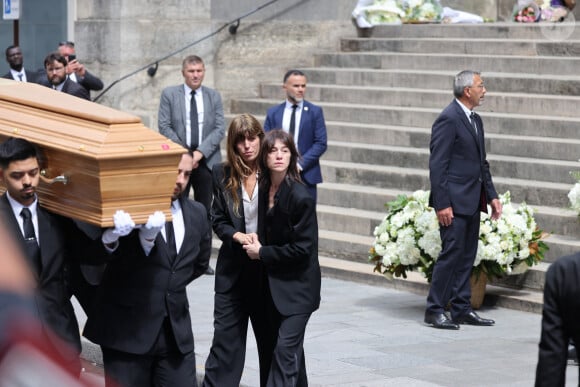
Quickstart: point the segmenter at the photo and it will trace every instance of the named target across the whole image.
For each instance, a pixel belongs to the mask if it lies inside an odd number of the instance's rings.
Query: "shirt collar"
[[[291,109],[294,104],[289,101],[286,98],[286,102],[285,107],[287,109]],[[296,104],[298,106],[298,110],[302,110],[303,105],[304,101],[303,99],[302,101]]]
[[[15,216],[20,217],[20,214],[22,210],[25,206],[24,206],[11,197],[8,191],[6,191],[6,195],[15,215]],[[34,201],[31,205],[27,207],[30,211],[33,219],[36,216],[37,212],[37,206],[38,200],[36,196]]]
[[[462,109],[466,115],[469,120],[471,118],[471,114],[473,111],[469,109],[458,99],[456,99],[457,102]]]

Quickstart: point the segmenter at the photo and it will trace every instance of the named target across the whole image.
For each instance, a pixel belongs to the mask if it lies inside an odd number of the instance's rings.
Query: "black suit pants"
[[[427,300],[427,312],[436,313],[443,313],[446,306],[451,303],[450,313],[452,318],[457,318],[469,313],[472,309],[470,301],[471,291],[469,280],[477,252],[479,235],[480,214],[478,210],[474,215],[469,216],[455,214],[451,225],[447,227],[440,226],[440,233],[442,241],[442,250],[434,266],[432,280]]]
[[[205,159],[202,159],[199,163],[198,167],[192,171],[189,181],[184,194],[189,196],[190,187],[192,187],[194,192],[193,193],[194,200],[203,204],[209,214],[211,209],[213,193],[212,190],[212,177],[211,172],[206,163]]]
[[[195,357],[194,351],[182,355],[177,347],[169,320],[166,317],[153,348],[146,354],[134,354],[116,350],[110,348],[102,347],[103,359],[107,387],[143,387],[147,386],[162,387],[197,387]]]
[[[275,347],[271,366],[267,384],[268,387],[288,387],[292,386],[307,387],[308,385],[304,353],[303,345],[304,341],[306,326],[311,314],[310,313],[286,316],[278,315],[279,318],[277,343]]]
[[[241,279],[228,293],[216,293],[214,297],[214,335],[211,350],[205,365],[204,387],[239,387],[245,361],[248,320],[251,322],[258,349],[260,373],[260,385],[265,387],[270,367],[277,333],[269,319],[273,304],[269,292],[268,283],[261,265],[251,264],[251,273],[244,272]]]

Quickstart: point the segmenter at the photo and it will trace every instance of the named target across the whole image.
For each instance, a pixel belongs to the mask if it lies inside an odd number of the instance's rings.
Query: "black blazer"
[[[24,69],[28,83],[38,83],[40,77],[38,73],[38,72],[31,71]],[[19,79],[14,79],[11,72],[9,70],[9,72],[3,75],[2,78],[14,80],[19,81]]]
[[[268,194],[269,188],[265,188],[260,191],[259,211],[259,235],[262,246],[260,250],[260,258],[264,264],[267,271],[272,298],[278,311],[283,315],[310,313],[318,309],[320,302],[321,276],[318,258],[318,230],[315,201],[304,184],[286,180],[280,187],[273,207],[268,210]]]
[[[213,195],[214,197],[211,212],[213,230],[222,242],[219,252],[216,266],[215,289],[216,293],[224,293],[230,291],[235,285],[239,283],[241,277],[246,278],[243,274],[251,270],[254,274],[263,264],[259,261],[251,260],[240,244],[233,241],[233,235],[237,232],[246,233],[244,211],[242,201],[237,210],[237,216],[234,210],[233,201],[230,193],[224,188],[225,182],[230,176],[231,172],[231,168],[221,163],[215,165],[212,169]],[[239,187],[238,192],[241,201],[242,191]],[[247,284],[251,286],[256,284]]]
[[[194,350],[193,334],[186,289],[187,285],[205,272],[208,266],[211,249],[211,235],[205,207],[199,203],[186,199],[180,199],[185,227],[185,236],[180,250],[174,258],[160,232],[156,239],[155,244],[148,257],[145,255],[140,243],[137,230],[120,239],[119,246],[108,263],[98,290],[94,311],[87,321],[83,334],[90,340],[102,346],[120,351],[136,354],[145,354],[152,348],[166,316],[170,320],[178,347],[183,354]]]
[[[88,91],[80,85],[73,81],[67,78],[63,85],[62,92],[84,99],[91,101],[90,100],[90,96]],[[52,89],[52,86],[46,78],[39,81],[39,84],[41,84]]]
[[[455,214],[472,215],[479,210],[487,212],[487,204],[493,199],[498,197],[493,184],[489,167],[486,157],[483,122],[476,113],[477,136],[463,110],[456,100],[453,100],[442,112],[433,124],[431,137],[429,166],[431,187],[430,198],[430,205],[436,210],[452,207]]]
[[[37,211],[38,215],[39,241],[41,253],[42,270],[37,280],[38,287],[35,293],[35,301],[37,317],[42,325],[54,333],[70,347],[65,349],[52,335],[47,335],[57,350],[62,349],[61,355],[66,359],[71,360],[70,349],[73,349],[73,355],[78,358],[81,348],[79,328],[65,283],[64,268],[66,257],[66,236],[62,231],[62,223],[59,217],[38,206]],[[0,216],[4,220],[7,229],[13,236],[21,248],[26,252],[24,238],[5,193],[0,198]]]
[[[564,386],[566,381],[565,375],[566,371],[569,339],[573,339],[577,348],[580,348],[580,252],[575,254],[557,259],[549,268],[546,274],[544,293],[544,302],[542,316],[542,324],[541,337],[539,345],[539,357],[536,374],[536,386]]]

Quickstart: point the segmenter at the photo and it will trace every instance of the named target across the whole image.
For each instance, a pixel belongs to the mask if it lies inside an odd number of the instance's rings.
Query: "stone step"
[[[408,69],[367,69],[361,68],[319,67],[303,69],[308,78],[309,84],[344,85],[396,87],[412,87],[416,85],[426,89],[451,90],[454,76],[459,70],[458,69],[446,71],[427,69],[416,70]],[[525,68],[516,73],[498,72],[493,72],[485,68],[482,73],[487,89],[492,92],[506,92],[540,94],[569,95],[575,96],[580,95],[580,78],[577,74],[563,75],[543,75],[539,78],[536,74],[528,73]]]
[[[430,54],[418,53],[398,53],[394,52],[388,53],[373,52],[357,53],[324,53],[314,55],[315,66],[330,67],[384,69],[412,69],[417,70],[426,69],[451,69],[457,73],[464,69],[472,69],[479,70],[484,72],[489,69],[500,69],[509,73],[524,72],[528,74],[547,75],[577,75],[577,69],[580,62],[580,57],[527,56],[507,55],[478,55],[434,53]]]
[[[381,105],[411,107],[416,106],[441,109],[448,105],[453,98],[451,89],[432,89],[401,87],[326,85],[308,83],[308,96],[314,101],[318,101],[375,105]],[[505,92],[499,93],[491,91],[486,94],[483,105],[477,108],[477,112],[495,112],[537,115],[552,115],[555,111],[560,116],[580,117],[580,110],[576,108],[580,103],[580,97],[574,96],[561,96],[524,93],[509,93]],[[280,87],[276,84],[262,84],[261,89],[261,96],[269,99],[276,98],[280,92]]]
[[[432,124],[440,113],[443,107],[437,108],[387,106],[382,106],[358,104],[332,103],[313,101],[322,107],[327,121],[354,122],[365,124],[372,124],[383,123],[395,126],[431,128]],[[483,119],[486,133],[495,133],[511,135],[578,139],[578,128],[580,124],[580,118],[569,117],[507,113],[487,112],[482,112],[481,115]],[[231,108],[233,113],[250,112],[257,114],[265,114],[268,108],[280,103],[280,100],[270,99],[249,98],[241,100],[233,100]]]
[[[411,191],[337,183],[325,182],[318,186],[318,203],[322,208],[333,207],[335,212],[346,211],[362,212],[359,214],[373,214],[367,217],[369,224],[365,224],[359,233],[364,234],[367,230],[371,230],[381,221],[387,210],[386,203],[395,200],[398,195],[410,195]],[[532,205],[537,223],[543,230],[549,233],[575,238],[580,234],[580,224],[577,213],[571,209]],[[520,201],[518,197],[512,196],[513,206],[517,207]],[[341,226],[347,226],[348,222]]]
[[[468,25],[464,24],[425,24],[381,25],[373,28],[371,34],[372,38],[395,38],[399,37],[410,38],[435,38],[439,37],[448,38],[461,38],[467,41],[474,39],[511,39],[534,40],[548,40],[558,42],[580,39],[580,31],[575,23],[523,23],[500,22],[496,23],[488,23]]]
[[[372,265],[359,262],[346,261],[330,257],[320,256],[319,259],[323,276],[338,278],[368,284],[387,287],[422,295],[426,297],[428,292],[429,286],[428,282],[419,273],[409,272],[406,279],[401,278],[387,279],[381,274],[374,272],[367,267]],[[503,307],[535,313],[542,314],[543,295],[541,290],[526,288],[512,288],[504,286],[496,286],[503,284],[491,282],[486,286],[486,292],[483,305],[488,306]],[[534,267],[527,272],[531,272],[536,269]]]
[[[385,165],[359,164],[321,159],[321,166],[325,181],[335,183],[359,184],[363,186],[383,187],[387,186],[393,189],[408,190],[429,189],[428,169],[407,168]],[[510,191],[513,198],[524,201],[530,205],[541,205],[564,208],[569,206],[567,195],[571,188],[571,184],[558,183],[533,180],[526,180],[503,177],[494,177],[494,185],[498,192]]]
[[[413,53],[438,53],[484,55],[507,55],[530,56],[557,56],[573,57],[580,56],[580,40],[569,40],[558,42],[547,40],[513,39],[465,39],[464,37],[456,38],[426,37],[419,38],[405,37],[403,38],[344,38],[340,40],[340,48],[342,52],[390,52]]]
[[[328,148],[323,157],[325,160],[378,165],[387,165],[399,167],[428,169],[430,152],[428,148],[420,148],[358,143],[352,142],[328,141]],[[533,154],[537,157],[518,157],[502,155],[488,154],[487,158],[489,162],[494,176],[500,176],[531,180],[539,180],[562,183],[569,183],[571,187],[575,182],[569,172],[573,170],[578,170],[580,166],[577,161],[548,160],[542,158],[542,154],[527,153]]]
[[[350,122],[326,121],[329,140],[356,143],[428,148],[431,134],[430,128],[423,128],[376,124],[366,124]],[[560,160],[577,161],[580,154],[580,139],[551,138],[532,136],[521,136],[490,133],[486,132],[486,149],[488,154],[505,155],[528,157],[532,155],[537,158]],[[580,163],[573,168],[580,171]]]

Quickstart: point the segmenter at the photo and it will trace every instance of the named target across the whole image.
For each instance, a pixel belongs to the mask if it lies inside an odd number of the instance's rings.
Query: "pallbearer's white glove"
[[[115,228],[109,228],[103,232],[101,239],[105,245],[109,245],[117,242],[120,237],[128,235],[135,227],[135,224],[130,215],[130,214],[122,210],[117,210],[113,217]]]
[[[157,235],[165,225],[166,219],[165,214],[161,211],[157,211],[149,216],[147,223],[140,228],[139,236],[142,247],[146,255],[148,256],[154,245],[155,239]]]
[[[140,236],[146,240],[150,241],[155,239],[157,235],[165,225],[166,219],[165,214],[161,211],[157,211],[149,216],[148,220],[146,224],[140,228]]]

